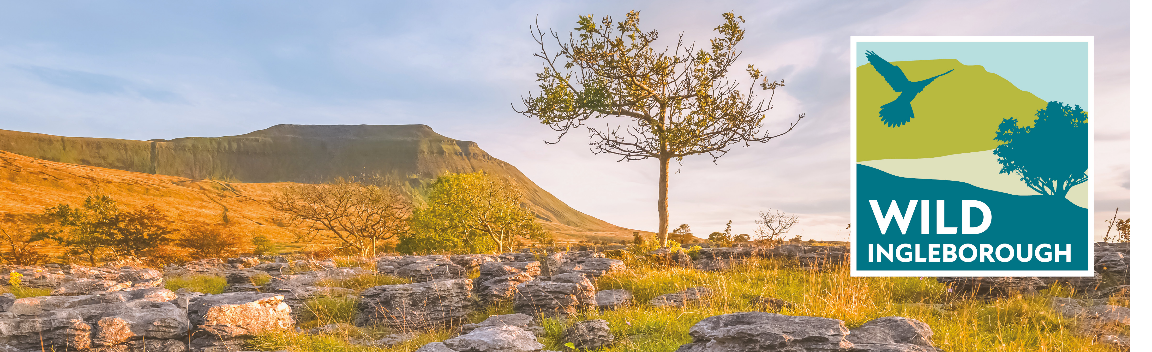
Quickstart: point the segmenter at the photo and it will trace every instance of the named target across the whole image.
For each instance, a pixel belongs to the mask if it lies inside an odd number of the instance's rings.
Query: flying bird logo
[[[866,57],[876,70],[895,91],[900,93],[897,99],[882,106],[879,114],[882,121],[888,126],[893,128],[902,126],[915,117],[911,104],[912,100],[929,84],[937,78],[953,71],[952,70],[924,80],[912,82],[907,78],[900,68],[888,62],[872,51],[866,51]]]

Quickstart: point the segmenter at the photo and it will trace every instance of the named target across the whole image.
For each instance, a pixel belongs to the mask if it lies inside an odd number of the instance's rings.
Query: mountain
[[[269,128],[237,136],[215,137],[197,137],[143,141],[100,138],[65,137],[22,132],[0,130],[0,150],[47,161],[76,164],[148,174],[176,177],[181,181],[165,181],[175,184],[227,185],[232,188],[281,182],[320,183],[339,177],[377,176],[409,190],[418,189],[444,173],[484,171],[510,180],[524,189],[528,203],[543,225],[563,238],[629,238],[632,230],[619,227],[575,210],[538,186],[513,166],[490,155],[473,142],[456,140],[440,135],[425,125],[277,125]]]
[[[954,71],[940,77],[926,87],[911,103],[915,117],[905,125],[895,128],[884,125],[879,116],[881,106],[896,99],[898,95],[870,64],[857,67],[857,162],[885,159],[915,159],[989,150],[1000,144],[993,139],[999,125],[1005,118],[1014,117],[1024,125],[1030,125],[1035,119],[1035,113],[1047,105],[1044,100],[1026,91],[1021,90],[1004,78],[978,65],[965,65],[954,59],[891,62],[904,72],[911,81],[923,80],[950,70]]]

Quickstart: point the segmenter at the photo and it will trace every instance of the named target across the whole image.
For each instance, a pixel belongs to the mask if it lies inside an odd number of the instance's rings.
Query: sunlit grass
[[[7,293],[12,293],[17,299],[22,298],[45,296],[49,296],[52,290],[51,288],[38,288],[20,287],[4,286],[0,288],[0,294]]]
[[[778,313],[789,315],[824,317],[843,320],[850,329],[880,317],[901,316],[925,322],[933,329],[935,347],[948,351],[1118,351],[1114,348],[1092,342],[1092,338],[1078,332],[1078,321],[1063,316],[1051,307],[1051,297],[1072,295],[1067,287],[1056,285],[1039,293],[994,299],[984,299],[955,295],[933,278],[875,278],[851,277],[847,265],[833,265],[820,270],[805,270],[788,261],[772,259],[754,259],[722,272],[707,272],[637,260],[629,261],[630,269],[601,277],[597,282],[598,290],[625,289],[633,292],[635,304],[608,311],[588,310],[573,317],[544,319],[544,334],[538,338],[549,350],[568,351],[563,340],[563,330],[577,322],[590,319],[606,319],[617,342],[603,351],[673,351],[690,341],[689,328],[704,318],[722,314],[759,310],[750,301],[757,297],[771,297],[785,300],[794,304]],[[344,342],[350,334],[314,336],[294,333],[265,334],[259,337],[254,347],[300,351],[413,351],[424,343],[449,339],[451,328],[421,333],[416,341],[389,349],[355,347]],[[308,302],[314,309],[313,317],[301,323],[308,328],[338,322],[350,322],[355,312],[352,298],[325,298]],[[700,286],[712,289],[713,296],[685,307],[653,307],[647,302],[657,296]],[[510,304],[480,308],[468,317],[469,322],[479,322],[492,315],[512,313]],[[1104,333],[1127,334],[1127,326],[1106,326]],[[360,282],[398,282],[403,278],[359,278]],[[1127,299],[1111,298],[1107,303],[1127,306]],[[374,336],[386,333],[378,329],[358,332]],[[341,287],[365,287],[346,281]]]
[[[350,289],[359,292],[377,286],[388,285],[407,284],[413,282],[409,279],[390,275],[373,273],[368,273],[342,279],[335,280],[329,279],[322,280],[317,283],[317,286],[330,287],[338,287]]]
[[[224,277],[212,275],[189,275],[191,276],[170,277],[164,279],[164,288],[174,291],[184,288],[194,292],[198,292],[208,294],[219,294],[224,292],[227,287],[227,281]]]

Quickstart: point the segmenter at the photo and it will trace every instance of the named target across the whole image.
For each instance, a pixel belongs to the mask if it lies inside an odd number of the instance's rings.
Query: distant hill
[[[1035,119],[1035,113],[1047,105],[1044,100],[1028,92],[1019,89],[1009,81],[979,65],[964,65],[956,59],[891,62],[902,70],[911,81],[923,80],[950,70],[954,71],[938,78],[924,89],[911,103],[916,117],[903,126],[895,128],[884,125],[879,118],[880,107],[898,96],[870,64],[857,67],[857,162],[884,159],[915,159],[989,150],[994,148],[1000,143],[992,139],[1002,119],[1013,117],[1029,126]]]
[[[339,177],[374,175],[407,189],[415,190],[445,173],[483,171],[512,180],[525,190],[527,199],[541,223],[564,238],[630,238],[631,230],[619,227],[575,210],[538,186],[512,165],[493,157],[472,142],[455,140],[438,134],[427,125],[278,125],[238,136],[214,137],[197,137],[144,141],[97,138],[68,137],[0,130],[0,150],[43,160],[181,178],[171,184],[227,185],[243,188],[245,184],[261,184],[281,182],[320,183]],[[107,187],[122,187],[114,181],[101,182]],[[21,187],[18,182],[7,187]]]

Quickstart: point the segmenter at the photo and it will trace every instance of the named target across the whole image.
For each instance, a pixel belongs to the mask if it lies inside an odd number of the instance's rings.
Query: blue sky
[[[1089,44],[1084,42],[887,42],[857,42],[856,63],[859,67],[868,63],[863,53],[870,50],[890,62],[944,59],[955,59],[966,65],[979,65],[1013,83],[1017,88],[1030,92],[1046,101],[1059,101],[1066,104],[1087,107],[1089,79]]]
[[[279,124],[426,124],[447,137],[476,141],[485,151],[518,167],[534,181],[575,208],[619,225],[650,230],[656,229],[657,164],[653,161],[619,162],[611,156],[591,154],[586,133],[569,134],[558,146],[543,143],[556,137],[550,129],[511,110],[520,97],[535,89],[534,75],[541,67],[528,27],[535,23],[567,34],[581,14],[623,16],[631,9],[641,10],[641,27],[659,29],[665,46],[681,32],[687,41],[706,45],[723,12],[733,11],[747,19],[739,69],[752,62],[772,78],[786,79],[769,114],[769,128],[777,128],[801,112],[808,116],[794,132],[770,143],[736,148],[714,165],[709,157],[686,158],[671,177],[670,206],[673,225],[687,223],[699,234],[722,230],[729,219],[737,233],[752,233],[757,212],[771,208],[801,215],[801,222],[793,233],[817,239],[847,239],[849,36],[884,35],[1055,35],[1096,37],[1097,209],[1128,209],[1129,2],[951,1],[818,1],[788,2],[734,1],[596,1],[582,2],[514,1],[384,2],[372,1],[322,2],[242,1],[151,2],[105,1],[101,2],[10,2],[0,14],[0,129],[59,135],[140,139],[237,135]]]

